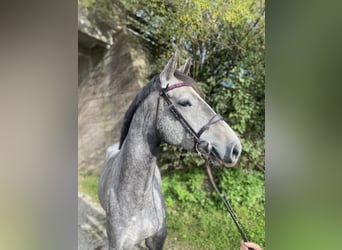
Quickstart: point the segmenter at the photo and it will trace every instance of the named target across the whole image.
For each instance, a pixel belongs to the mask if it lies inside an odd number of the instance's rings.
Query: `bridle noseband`
[[[223,118],[220,114],[215,114],[197,133],[193,128],[179,111],[175,106],[171,99],[168,97],[167,92],[176,88],[178,88],[186,86],[191,86],[191,84],[185,83],[177,83],[172,85],[168,85],[164,88],[160,88],[159,94],[165,101],[168,105],[169,109],[174,116],[181,124],[187,132],[191,135],[194,140],[194,148],[198,153],[203,154],[209,154],[212,152],[199,152],[199,145],[205,142],[200,139],[200,137],[205,131],[209,129],[210,126],[224,119]],[[159,99],[158,97],[157,110],[157,115],[158,113],[159,103]]]

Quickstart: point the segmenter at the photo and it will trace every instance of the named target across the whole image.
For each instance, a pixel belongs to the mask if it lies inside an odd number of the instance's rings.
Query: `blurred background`
[[[80,77],[78,73],[79,42],[78,2],[68,0],[52,1],[29,0],[25,1],[1,1],[0,8],[1,45],[0,50],[0,194],[0,249],[78,249],[78,204],[77,200],[79,172],[78,165],[78,99]],[[342,34],[340,30],[342,2],[336,0],[288,1],[266,1],[266,89],[265,93],[266,111],[266,157],[265,161],[266,189],[266,249],[340,249],[342,197],[341,173],[342,127],[341,110],[341,84],[340,75]],[[166,52],[170,56],[176,44],[182,47],[181,42],[172,40]],[[188,52],[183,51],[179,63],[183,62]],[[206,82],[198,76],[193,77],[200,82]],[[205,178],[203,172],[199,170],[198,176]],[[251,235],[254,229],[247,226]],[[175,23],[180,20],[173,16]],[[210,102],[210,95],[205,96]],[[175,173],[183,173],[181,169]],[[204,92],[206,87],[201,84]]]

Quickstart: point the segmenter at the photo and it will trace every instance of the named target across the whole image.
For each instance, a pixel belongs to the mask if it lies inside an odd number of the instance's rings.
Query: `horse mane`
[[[121,130],[119,149],[121,149],[122,146],[125,139],[127,135],[133,118],[136,111],[140,105],[149,95],[151,93],[155,91],[159,91],[160,89],[160,80],[159,75],[157,75],[153,77],[151,81],[140,90],[137,95],[132,102],[129,107],[125,114],[123,124]],[[197,83],[192,78],[185,74],[180,71],[176,70],[174,75],[178,79],[184,82],[188,83],[193,87],[195,91],[201,95],[202,95],[202,93],[198,87]]]

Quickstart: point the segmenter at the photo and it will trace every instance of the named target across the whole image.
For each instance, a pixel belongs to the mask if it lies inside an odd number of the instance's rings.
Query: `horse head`
[[[235,165],[241,153],[241,143],[237,136],[230,126],[205,102],[201,96],[196,83],[189,75],[191,60],[188,59],[185,64],[177,70],[177,50],[159,75],[161,89],[157,107],[157,113],[156,123],[157,129],[162,139],[166,142],[173,145],[178,145],[188,150],[196,149],[199,153],[211,155],[214,159],[224,163],[225,165],[230,166]]]

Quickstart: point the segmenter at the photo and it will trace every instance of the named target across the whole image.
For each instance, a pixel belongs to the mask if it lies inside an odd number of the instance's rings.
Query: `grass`
[[[163,191],[167,206],[167,217],[168,235],[165,248],[170,250],[187,249],[201,250],[208,249],[212,250],[231,249],[238,249],[241,238],[232,220],[215,194],[212,194],[208,185],[205,174],[200,169],[190,168],[175,171],[171,173],[165,173],[163,177]],[[221,177],[221,187],[229,194],[232,205],[250,237],[250,239],[264,247],[265,242],[264,182],[263,175],[258,172],[235,169],[225,172]],[[98,180],[98,176],[86,175],[79,175],[79,190],[91,196],[92,200],[98,203],[97,190]]]
[[[99,204],[98,195],[98,183],[99,177],[97,176],[92,175],[88,174],[80,174],[78,177],[78,187],[79,191],[89,195],[92,199],[95,202]]]
[[[167,223],[169,231],[168,238],[177,240],[182,248],[174,248],[177,249],[238,249],[241,238],[230,216],[219,199],[216,194],[212,194],[211,190],[207,185],[207,181],[203,171],[194,168],[179,170],[169,175],[163,177],[163,191],[167,205]],[[221,177],[221,188],[228,193],[233,207],[235,211],[251,240],[252,240],[263,246],[265,245],[265,224],[264,201],[264,184],[263,175],[258,172],[235,169],[224,171]]]
[[[186,246],[178,249],[196,249],[200,250],[211,249],[238,249],[241,238],[236,228],[228,214],[224,211],[200,209],[195,209],[192,211],[186,211],[186,212],[168,207],[168,216],[167,220],[168,228],[168,238],[175,239],[178,241],[180,246]],[[248,211],[239,212],[239,216],[244,226],[248,229],[249,235],[259,227],[262,228],[264,217],[262,216],[253,223],[247,223],[247,219],[252,217],[254,213],[248,213]],[[253,233],[254,237],[252,239],[262,245],[264,245],[264,241],[260,235],[256,235]]]

